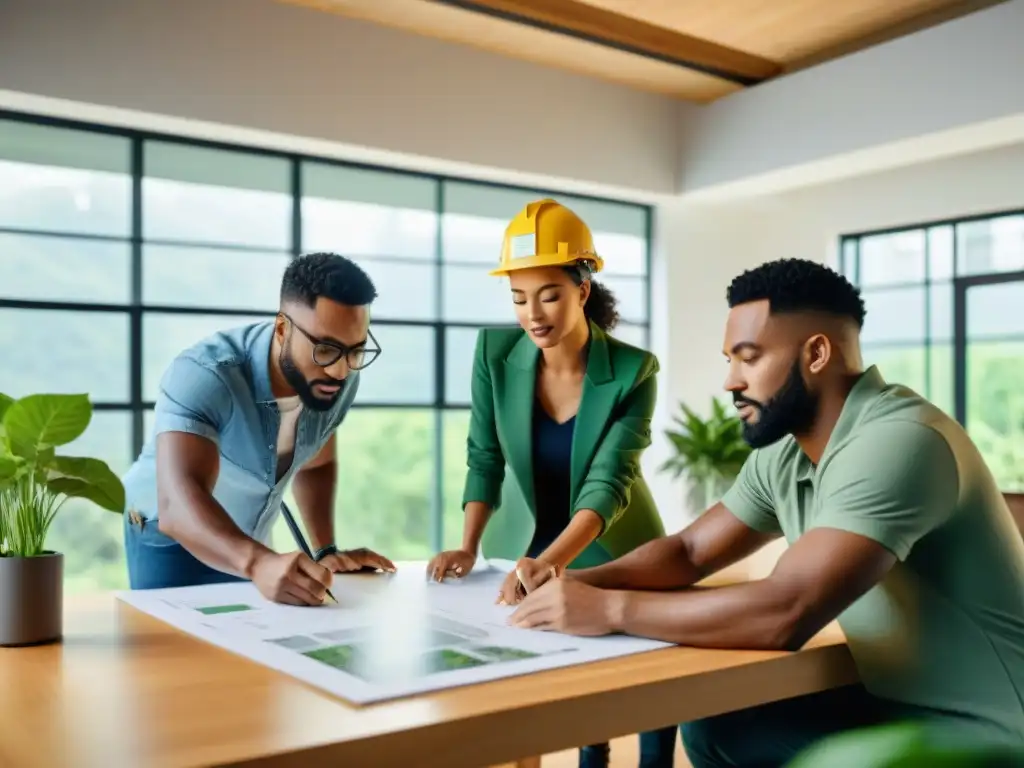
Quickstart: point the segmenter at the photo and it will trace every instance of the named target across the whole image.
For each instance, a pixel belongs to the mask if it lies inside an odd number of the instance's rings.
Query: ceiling
[[[721,0],[281,0],[483,49],[512,57],[572,71],[693,102],[706,103],[780,75],[809,66],[997,4],[998,0]]]

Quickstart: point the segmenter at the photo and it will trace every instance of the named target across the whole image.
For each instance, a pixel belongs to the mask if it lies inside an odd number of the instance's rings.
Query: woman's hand
[[[458,578],[468,575],[475,565],[476,556],[471,552],[461,550],[450,550],[441,552],[431,559],[427,566],[427,574],[430,579],[441,583],[445,577],[451,576]]]
[[[562,571],[559,567],[546,561],[539,559],[524,557],[517,561],[515,569],[509,572],[504,581],[497,599],[497,604],[512,605],[518,604],[526,595],[550,580],[559,576]]]

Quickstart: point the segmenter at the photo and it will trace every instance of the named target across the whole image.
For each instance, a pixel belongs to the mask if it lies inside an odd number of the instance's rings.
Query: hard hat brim
[[[489,272],[490,276],[502,276],[514,271],[542,267],[563,267],[572,265],[580,261],[589,261],[593,263],[592,271],[596,273],[603,269],[603,260],[597,255],[582,257],[573,255],[568,260],[558,254],[542,254],[526,257],[521,257],[496,269]]]

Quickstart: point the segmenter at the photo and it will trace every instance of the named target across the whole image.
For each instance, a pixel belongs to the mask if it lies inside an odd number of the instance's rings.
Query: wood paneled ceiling
[[[998,0],[717,0],[281,0],[483,49],[512,57],[572,71],[698,103],[706,103],[780,75],[809,66],[997,4]]]

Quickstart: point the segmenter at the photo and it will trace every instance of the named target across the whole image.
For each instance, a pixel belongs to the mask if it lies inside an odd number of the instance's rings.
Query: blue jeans
[[[783,700],[685,723],[680,726],[684,748],[694,768],[731,768],[735,766],[749,766],[759,768],[782,768],[805,749],[825,736],[851,729],[872,726],[899,719],[895,705],[871,695],[859,683],[823,692]]]
[[[677,726],[672,726],[639,734],[640,745],[639,768],[673,768]],[[579,751],[579,768],[607,768],[610,764],[610,745],[606,743],[581,747]]]
[[[178,587],[244,581],[238,577],[214,569],[201,562],[178,542],[159,531],[157,521],[147,521],[133,513],[127,512],[123,515],[126,559],[130,588],[134,590]]]

